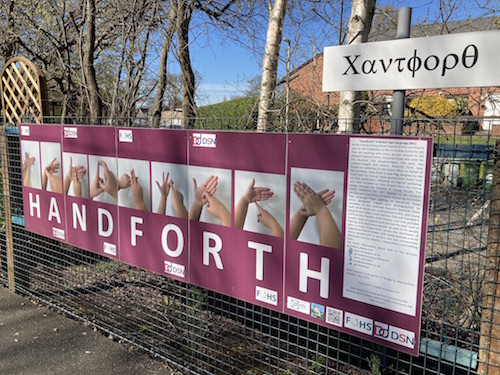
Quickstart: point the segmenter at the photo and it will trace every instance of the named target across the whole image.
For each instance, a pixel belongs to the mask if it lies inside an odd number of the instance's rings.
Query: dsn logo
[[[52,230],[53,237],[60,239],[65,240],[65,231],[62,229],[57,228],[53,227]]]
[[[164,261],[164,272],[170,274],[174,275],[185,278],[185,266],[177,264],[172,262],[166,261]]]
[[[259,301],[277,306],[278,302],[278,293],[275,291],[264,288],[257,286],[256,285],[255,299]]]
[[[209,134],[193,133],[192,138],[192,143],[194,147],[199,147],[216,148],[216,134]]]
[[[78,138],[78,129],[73,127],[64,127],[64,138]]]
[[[384,323],[376,321],[375,323],[374,336],[397,344],[403,346],[413,349],[415,345],[415,336],[414,332],[410,331]]]

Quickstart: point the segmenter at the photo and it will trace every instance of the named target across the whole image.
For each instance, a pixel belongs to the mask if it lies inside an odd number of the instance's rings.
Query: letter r
[[[217,234],[209,232],[203,232],[203,264],[208,267],[210,263],[209,260],[210,253],[213,257],[217,268],[223,271],[223,266],[221,258],[219,253],[222,249],[222,240]],[[213,246],[210,244],[213,243]]]

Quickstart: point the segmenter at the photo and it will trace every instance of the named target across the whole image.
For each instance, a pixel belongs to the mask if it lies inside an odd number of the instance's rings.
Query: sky
[[[200,77],[196,101],[199,106],[214,104],[240,96],[244,96],[244,92],[248,87],[248,81],[262,73],[261,58],[252,54],[238,43],[226,39],[222,40],[216,35],[212,34],[208,37],[199,32],[192,45],[191,54],[193,67]],[[392,5],[396,10],[405,7],[412,7],[412,23],[423,22],[427,20],[431,23],[436,21],[439,10],[439,0],[389,0],[390,2],[378,1],[377,8],[381,8],[388,4]],[[500,0],[450,0],[458,5],[453,14],[456,19],[479,16],[489,13],[488,9],[479,9],[477,3],[487,3],[494,13],[500,8]],[[336,41],[329,41],[324,37],[321,45],[316,46],[305,53],[292,51],[290,70],[313,57],[313,53],[321,52],[326,45],[337,45]],[[283,77],[285,73],[285,66],[288,44],[284,41],[281,46],[280,54],[281,58],[278,68],[278,77]],[[170,73],[179,73],[177,62],[171,62],[169,66]],[[288,36],[285,29],[283,37],[293,39],[293,36]],[[307,32],[315,33],[314,24]],[[262,38],[265,38],[266,29],[262,29]],[[241,39],[249,38],[242,34]],[[301,36],[307,40],[307,35]]]
[[[202,48],[195,47],[199,52],[193,55],[193,64],[197,72],[199,72],[202,79],[198,88],[199,93],[198,102],[199,105],[212,104],[228,100],[236,96],[243,96],[245,91],[248,87],[248,81],[254,77],[261,74],[261,68],[258,58],[236,43],[226,44],[217,48],[216,54],[212,51],[206,51]]]

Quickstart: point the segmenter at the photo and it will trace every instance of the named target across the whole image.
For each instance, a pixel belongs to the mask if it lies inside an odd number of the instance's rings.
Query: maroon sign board
[[[21,124],[20,138],[25,220],[27,230],[145,269],[385,345],[418,356],[424,259],[432,150],[432,138],[337,135],[219,132],[79,126]]]

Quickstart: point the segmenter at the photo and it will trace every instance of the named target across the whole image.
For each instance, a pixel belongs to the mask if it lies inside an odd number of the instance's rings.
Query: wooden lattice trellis
[[[4,128],[8,125],[17,125],[24,121],[41,124],[43,123],[43,116],[48,114],[48,107],[46,83],[45,78],[32,62],[24,58],[16,57],[6,62],[0,76],[0,90],[4,125],[0,134],[0,156],[3,191],[4,215],[4,224],[6,240],[6,248],[9,290],[15,291],[14,263],[14,255],[12,229],[12,221],[10,199],[9,172],[8,155],[7,151],[8,145],[7,135]]]
[[[32,62],[24,58],[17,57],[9,60],[5,65],[1,73],[1,79],[0,84],[4,123],[17,124],[24,121],[43,124],[43,116],[48,114],[48,108],[46,82],[44,76]]]

